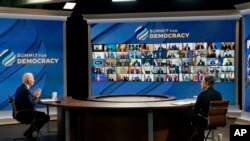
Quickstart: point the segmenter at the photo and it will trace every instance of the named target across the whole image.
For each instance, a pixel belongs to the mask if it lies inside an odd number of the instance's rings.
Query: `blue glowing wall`
[[[244,78],[245,84],[245,101],[243,101],[245,105],[245,109],[243,110],[250,112],[250,16],[248,15],[246,16],[244,16],[244,23],[245,27],[244,34],[245,39],[244,40],[245,46],[244,50],[245,48],[245,65],[244,63],[245,69],[245,80]]]
[[[26,72],[33,72],[35,79],[35,83],[31,90],[33,90],[38,87],[42,89],[42,97],[50,97],[52,92],[53,91],[57,91],[59,95],[63,95],[63,71],[63,21],[30,20],[14,19],[0,19],[0,64],[0,87],[1,91],[0,98],[0,110],[8,110],[10,107],[8,103],[8,96],[14,95],[16,89],[22,82],[22,74]]]

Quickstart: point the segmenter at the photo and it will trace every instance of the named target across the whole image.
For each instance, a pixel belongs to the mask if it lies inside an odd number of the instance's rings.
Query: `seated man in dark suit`
[[[164,73],[162,69],[160,67],[159,70],[156,72],[159,74],[163,74]]]
[[[36,111],[32,110],[34,109],[39,97],[41,93],[41,89],[36,89],[32,94],[30,90],[30,87],[32,87],[34,83],[34,78],[32,73],[25,73],[23,76],[23,82],[17,89],[15,95],[15,104],[17,111],[25,110],[23,114],[27,116],[21,118],[24,118],[22,119],[18,119],[22,121],[28,119],[26,118],[30,118],[30,116],[35,115],[34,125],[39,130],[48,122],[50,118],[49,115],[45,114],[44,112]],[[24,133],[23,135],[29,138],[33,138],[33,135],[32,135],[35,130],[33,126],[30,126]]]
[[[184,48],[184,50],[190,50],[190,47],[187,43]]]
[[[232,66],[232,62],[229,60],[224,64],[227,66]]]
[[[174,53],[169,54],[167,57],[170,58],[175,58],[175,57]]]
[[[135,60],[134,64],[133,62],[133,66],[137,66],[136,67],[140,66],[140,62],[138,60]]]
[[[164,48],[163,48],[161,44],[158,48],[158,51],[163,51]]]
[[[197,65],[200,66],[204,66],[205,64],[204,60],[203,62],[202,59],[200,59]]]
[[[145,81],[151,82],[152,80],[149,75],[148,75]]]
[[[215,60],[211,60],[210,65],[216,65],[216,64]]]
[[[232,57],[232,55],[230,53],[226,53],[224,57]]]
[[[202,117],[207,117],[210,104],[210,101],[213,101],[222,100],[222,96],[220,92],[214,89],[214,81],[215,81],[213,76],[205,76],[205,77],[202,82],[202,84],[201,86],[203,91],[198,95],[197,100],[193,108],[192,119],[192,124],[197,130],[198,134],[195,138],[196,141],[204,141],[204,129],[207,125],[207,120],[204,118]]]

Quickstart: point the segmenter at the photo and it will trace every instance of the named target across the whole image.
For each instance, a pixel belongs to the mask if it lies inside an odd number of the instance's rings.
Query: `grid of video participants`
[[[247,80],[249,86],[250,84],[250,40],[247,40]]]
[[[195,43],[170,43],[148,44],[96,44],[92,45],[92,74],[94,81],[131,81],[138,82],[145,81],[166,82],[201,81],[206,74],[215,76],[216,82],[234,82],[235,44],[234,42],[197,42]]]

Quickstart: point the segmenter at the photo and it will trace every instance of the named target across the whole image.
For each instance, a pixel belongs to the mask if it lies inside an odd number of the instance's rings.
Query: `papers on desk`
[[[39,100],[42,102],[53,102],[58,101],[56,99],[48,98],[44,98]]]
[[[174,101],[170,104],[175,105],[184,105],[193,104],[197,101],[193,99],[186,99],[184,100],[180,100]]]

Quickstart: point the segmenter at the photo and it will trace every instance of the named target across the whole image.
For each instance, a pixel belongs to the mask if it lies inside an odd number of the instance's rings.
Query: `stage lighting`
[[[137,0],[135,0],[112,0],[112,2],[133,2]]]
[[[63,8],[64,9],[72,10],[75,6],[77,4],[74,2],[66,2]]]

